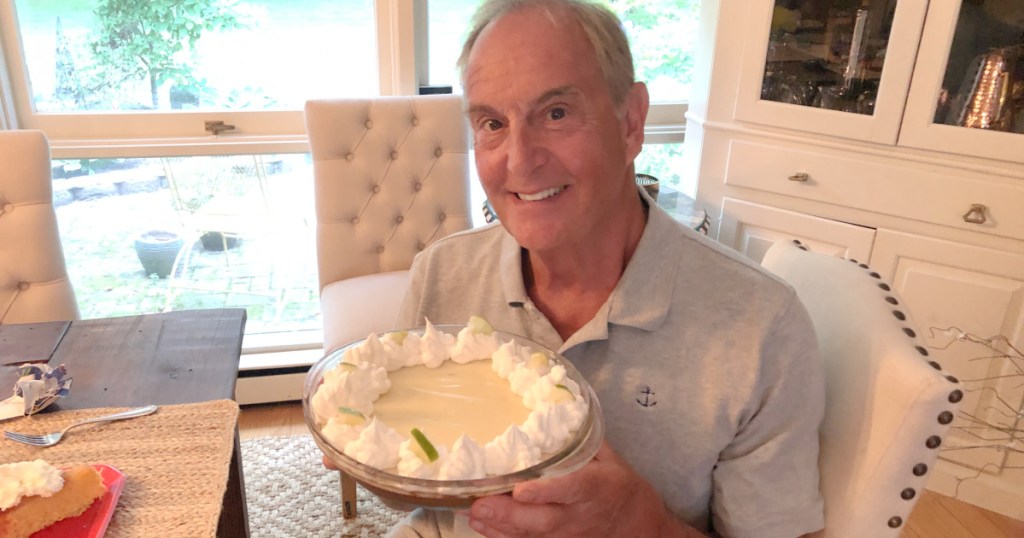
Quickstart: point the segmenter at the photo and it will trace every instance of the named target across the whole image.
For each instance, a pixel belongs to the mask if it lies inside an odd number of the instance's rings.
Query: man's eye
[[[503,125],[499,120],[495,120],[491,119],[492,120],[487,120],[483,122],[484,128],[489,131],[496,131],[500,129]]]
[[[549,115],[550,119],[557,120],[563,119],[566,115],[566,110],[560,107],[556,107],[549,110]]]

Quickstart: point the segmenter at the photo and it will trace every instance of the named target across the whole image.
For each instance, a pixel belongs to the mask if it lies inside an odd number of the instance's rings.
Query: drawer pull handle
[[[799,172],[792,175],[788,176],[788,180],[795,182],[807,182],[809,179],[809,174],[803,172]]]
[[[988,208],[982,204],[971,204],[970,208],[962,217],[965,222],[975,224],[984,224],[987,220],[986,212]]]

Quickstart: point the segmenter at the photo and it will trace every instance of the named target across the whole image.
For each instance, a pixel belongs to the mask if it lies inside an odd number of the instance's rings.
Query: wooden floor
[[[904,538],[1024,538],[1024,523],[978,507],[951,498],[936,494],[926,490],[916,506],[902,534]],[[241,439],[275,436],[309,435],[300,404],[295,403],[244,406],[239,422]]]

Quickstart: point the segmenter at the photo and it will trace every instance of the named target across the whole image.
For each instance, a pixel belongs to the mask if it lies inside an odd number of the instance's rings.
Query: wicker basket
[[[648,174],[638,173],[636,175],[636,183],[644,188],[646,192],[650,195],[653,200],[657,201],[659,190],[659,179]]]

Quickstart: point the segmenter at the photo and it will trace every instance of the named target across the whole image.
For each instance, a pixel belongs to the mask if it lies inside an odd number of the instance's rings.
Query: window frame
[[[133,111],[109,113],[38,113],[33,110],[27,66],[21,44],[21,35],[14,0],[0,0],[0,129],[39,129],[47,134],[53,159],[86,159],[249,154],[308,153],[309,149],[302,110],[248,111]],[[417,94],[419,86],[428,84],[428,32],[427,0],[374,0],[380,96]],[[687,102],[652,103],[645,130],[647,144],[683,143]],[[287,352],[312,349],[322,344],[319,331],[297,331],[290,335],[275,333],[247,336],[243,349],[249,353]],[[205,121],[219,120],[237,127],[234,131],[211,136],[205,129]]]
[[[37,113],[33,110],[26,63],[22,50],[14,0],[0,0],[0,53],[6,61],[0,65],[0,128],[39,129],[48,134],[54,158],[99,158],[258,153],[299,153],[308,151],[302,110],[173,112],[165,111],[135,111],[100,114]],[[375,0],[380,95],[415,95],[419,86],[428,84],[427,0]],[[648,143],[682,143],[687,103],[652,103],[646,130]],[[235,131],[213,136],[204,130],[206,120],[219,120],[237,127]]]

